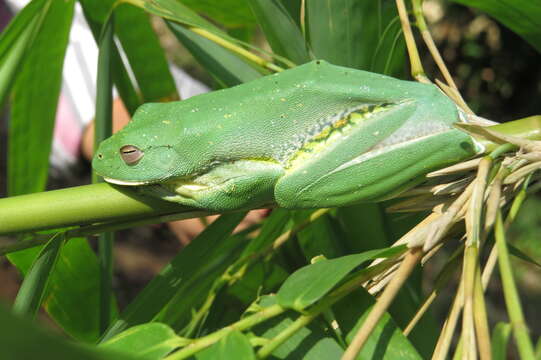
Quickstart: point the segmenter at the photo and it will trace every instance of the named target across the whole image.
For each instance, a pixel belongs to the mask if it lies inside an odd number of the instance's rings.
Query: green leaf
[[[282,3],[278,0],[249,0],[250,5],[270,45],[274,52],[291,60],[298,65],[305,63],[311,60],[305,40],[299,28]]]
[[[50,274],[53,270],[58,259],[59,253],[64,236],[59,234],[53,236],[41,250],[29,270],[25,277],[14,303],[13,308],[14,313],[19,314],[26,314],[33,318],[39,309],[45,294],[46,288],[50,278]]]
[[[240,26],[252,26],[256,24],[256,20],[250,10],[247,0],[182,0],[181,2],[196,12],[201,13],[227,27],[236,28]]]
[[[42,24],[43,16],[46,12],[44,9],[47,2],[43,0],[34,0],[23,8],[0,35],[0,107],[3,107],[7,95],[11,87],[21,65],[23,56],[35,38],[37,31]]]
[[[2,355],[2,359],[11,360],[59,359],[98,360],[128,360],[137,358],[115,352],[100,350],[75,344],[64,339],[53,335],[37,327],[27,319],[22,319],[11,314],[2,306],[0,306],[0,323],[3,327],[2,336],[0,336],[0,346]]]
[[[63,246],[53,272],[51,273],[43,305],[49,314],[66,333],[72,337],[81,341],[92,343],[99,338],[99,269],[96,256],[84,238],[72,238]],[[7,255],[9,260],[24,274],[26,274],[41,248],[37,247]],[[116,316],[116,308],[115,312],[111,316]]]
[[[121,43],[134,74],[143,98],[143,102],[152,102],[168,100],[177,100],[178,96],[173,78],[170,72],[164,51],[161,47],[157,37],[153,30],[149,20],[149,16],[142,10],[128,5],[120,6],[115,9],[115,31]],[[138,26],[131,26],[136,23]]]
[[[11,110],[8,151],[8,194],[15,195],[36,192],[44,189],[47,178],[53,130],[62,77],[62,69],[74,7],[74,0],[67,1],[51,1],[39,32],[27,54],[24,63],[14,85]]]
[[[278,302],[281,306],[295,309],[301,311],[317,301],[327,293],[337,284],[350,272],[365,261],[393,256],[402,252],[406,249],[403,245],[398,247],[373,250],[358,254],[349,255],[334,259],[328,260],[322,260],[302,268],[293,273],[284,283],[278,292],[276,296]]]
[[[508,359],[507,348],[512,329],[511,324],[507,323],[500,322],[496,324],[492,333],[491,343],[492,347],[492,360],[504,360]]]
[[[176,23],[168,22],[169,26],[173,33],[177,38],[191,53],[194,57],[222,86],[227,87],[233,86],[259,78],[262,75],[245,62],[231,52],[209,40],[191,31]]]
[[[516,247],[509,243],[508,245],[509,247],[509,253],[514,256],[528,263],[537,267],[541,267],[541,264],[531,257]]]
[[[183,301],[183,307],[171,308],[173,318],[167,322],[176,320],[178,314],[188,316],[204,291],[209,289],[220,269],[231,261],[230,256],[232,251],[231,246],[235,245],[234,240],[226,241],[229,235],[242,219],[246,213],[233,213],[223,215],[209,226],[171,261],[138,295],[134,301],[130,303],[120,317],[107,331],[103,337],[104,341],[130,327],[157,319],[158,314],[175,300]],[[228,239],[238,239],[233,236]],[[225,249],[225,253],[219,254]]]
[[[323,328],[316,323],[310,323],[309,325],[298,330],[280,345],[272,352],[272,359],[303,360],[338,359],[342,356],[343,350],[328,330]],[[277,336],[290,326],[300,314],[292,311],[288,311],[257,326],[252,330],[257,336],[271,339]],[[276,296],[267,296],[262,297],[259,302],[258,306],[265,307],[275,304],[277,301]]]
[[[135,326],[113,337],[99,346],[101,348],[112,350],[145,359],[160,359],[165,356],[178,347],[186,345],[188,340],[177,336],[173,330],[168,326],[161,323],[154,322]]]
[[[227,360],[231,359],[240,360],[255,360],[256,358],[251,345],[249,341],[245,335],[239,331],[232,331],[226,336],[221,339],[221,340],[210,347],[200,352],[196,356],[197,360]]]
[[[324,59],[334,64],[371,71],[382,71],[387,69],[387,74],[394,75],[402,72],[404,57],[404,45],[402,40],[395,40],[400,27],[388,27],[390,23],[396,22],[397,14],[395,2],[390,0],[357,1],[343,0],[307,0],[307,31],[311,47],[316,58]]]
[[[541,53],[541,2],[537,1],[523,0],[451,0],[467,6],[476,8],[487,13],[519,35],[534,47],[537,51]]]

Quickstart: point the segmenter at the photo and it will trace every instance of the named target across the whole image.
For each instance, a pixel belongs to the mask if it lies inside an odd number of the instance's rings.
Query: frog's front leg
[[[144,186],[140,187],[141,192],[167,200],[189,206],[220,212],[241,209],[249,209],[274,204],[274,187],[278,179],[283,175],[284,171],[281,165],[275,162],[260,160],[240,160],[218,165],[211,170],[203,174],[189,178],[175,179],[162,183]]]

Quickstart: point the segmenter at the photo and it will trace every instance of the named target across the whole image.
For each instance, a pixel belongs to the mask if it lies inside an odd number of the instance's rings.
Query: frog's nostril
[[[103,155],[101,153],[97,155],[98,159],[103,159]]]

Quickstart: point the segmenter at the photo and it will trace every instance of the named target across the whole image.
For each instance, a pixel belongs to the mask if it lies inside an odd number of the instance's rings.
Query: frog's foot
[[[219,212],[240,209],[249,209],[274,204],[274,185],[284,172],[281,165],[274,162],[259,160],[241,160],[222,164],[208,172],[194,177],[172,179],[160,184],[153,184],[140,187],[141,192],[167,200],[185,205]]]

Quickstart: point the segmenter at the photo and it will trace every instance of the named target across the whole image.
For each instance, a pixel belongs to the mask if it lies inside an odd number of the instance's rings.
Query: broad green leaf
[[[120,317],[107,331],[102,340],[104,341],[132,326],[155,320],[159,313],[165,309],[174,299],[183,301],[183,295],[192,296],[181,305],[187,306],[187,313],[183,313],[180,307],[176,309],[183,315],[189,315],[194,305],[193,301],[200,300],[199,296],[200,292],[194,295],[193,291],[196,286],[208,290],[216,275],[216,270],[224,266],[229,260],[229,253],[220,254],[218,250],[227,250],[231,252],[231,241],[225,242],[229,235],[242,219],[246,213],[233,213],[223,215],[209,226],[171,261],[138,295],[134,301],[129,304]]]
[[[523,0],[451,0],[467,6],[476,8],[487,13],[519,35],[534,47],[537,51],[541,53],[541,2],[537,1]]]
[[[293,273],[284,283],[278,292],[276,296],[278,302],[281,306],[295,309],[301,311],[317,301],[326,294],[350,272],[365,261],[393,256],[402,252],[406,249],[403,245],[398,247],[373,250],[358,254],[349,255],[334,259],[328,260],[322,260],[302,268]]]
[[[169,26],[173,33],[177,38],[191,53],[194,57],[222,86],[227,87],[233,86],[259,78],[262,75],[245,62],[231,52],[209,40],[185,28],[181,25],[169,21]]]
[[[270,45],[274,52],[287,58],[298,65],[305,63],[311,60],[304,38],[299,28],[286,9],[280,0],[248,0],[253,11]]]
[[[324,329],[317,322],[313,322],[297,331],[274,350],[271,359],[305,360],[339,359],[343,353],[343,349],[336,341],[328,328]],[[292,311],[286,313],[271,319],[257,326],[252,330],[256,335],[271,339],[278,335],[291,325],[300,314]],[[258,306],[266,307],[275,304],[277,301],[276,296],[264,296],[259,301]]]
[[[385,313],[377,324],[357,357],[358,360],[365,359],[380,359],[384,360],[405,359],[420,360],[422,358],[414,347],[406,337],[402,334],[402,330],[398,327],[389,314]],[[357,291],[349,295],[333,306],[334,312],[338,325],[346,337],[346,343],[350,343],[371,310],[375,299],[362,288]]]
[[[51,277],[50,274],[53,270],[58,259],[60,250],[64,237],[65,236],[56,234],[42,248],[26,275],[15,300],[13,307],[14,313],[28,315],[33,318],[41,306],[44,297],[47,285]]]
[[[143,102],[153,102],[178,99],[175,83],[170,72],[164,51],[161,47],[157,37],[153,30],[149,20],[149,16],[142,10],[126,4],[115,9],[115,31],[121,43],[134,74],[143,98]],[[131,26],[136,23],[138,26]]]
[[[26,51],[32,43],[38,30],[42,24],[43,16],[46,12],[47,6],[49,3],[44,0],[34,0],[24,7],[0,35],[0,108],[3,107],[6,97],[10,89],[21,65],[22,59]]]
[[[508,359],[507,348],[512,329],[511,324],[507,323],[500,322],[495,325],[492,334],[491,342],[492,348],[492,359],[497,360],[504,360]]]
[[[99,336],[99,269],[96,256],[84,238],[72,238],[63,246],[54,270],[50,275],[49,283],[43,304],[48,313],[67,334],[78,340],[90,343],[95,342]],[[24,274],[26,274],[41,248],[37,247],[14,253],[8,255],[9,260]]]
[[[10,139],[8,146],[8,194],[17,195],[35,192],[43,190],[47,179],[53,130],[62,77],[62,68],[73,14],[74,0],[67,1],[51,1],[39,32],[25,57],[25,61],[17,77],[13,90],[9,135]]]
[[[307,14],[307,30],[309,41],[315,57],[326,60],[334,64],[371,71],[388,69],[387,74],[394,75],[401,72],[404,59],[404,44],[395,42],[397,27],[388,27],[389,23],[396,22],[397,13],[395,2],[390,0],[357,1],[345,0],[306,0]],[[389,66],[385,66],[388,58]],[[395,47],[395,43],[402,46]]]
[[[3,330],[0,339],[1,358],[7,360],[62,359],[93,360],[128,360],[137,358],[115,352],[93,348],[76,344],[58,336],[54,336],[48,332],[38,327],[27,319],[22,319],[11,314],[2,306],[0,306],[0,324],[2,324]]]
[[[196,360],[227,360],[231,359],[240,360],[255,360],[256,358],[251,345],[249,341],[245,335],[239,331],[233,331],[218,342],[206,349],[196,354]]]
[[[235,28],[241,26],[252,26],[256,24],[256,20],[250,10],[247,0],[181,0],[181,2],[193,10],[206,16],[228,27]]]
[[[175,349],[186,344],[189,340],[181,338],[168,326],[161,323],[154,322],[135,326],[117,335],[98,346],[101,348],[118,351],[117,352],[135,356],[144,359],[161,359]]]

